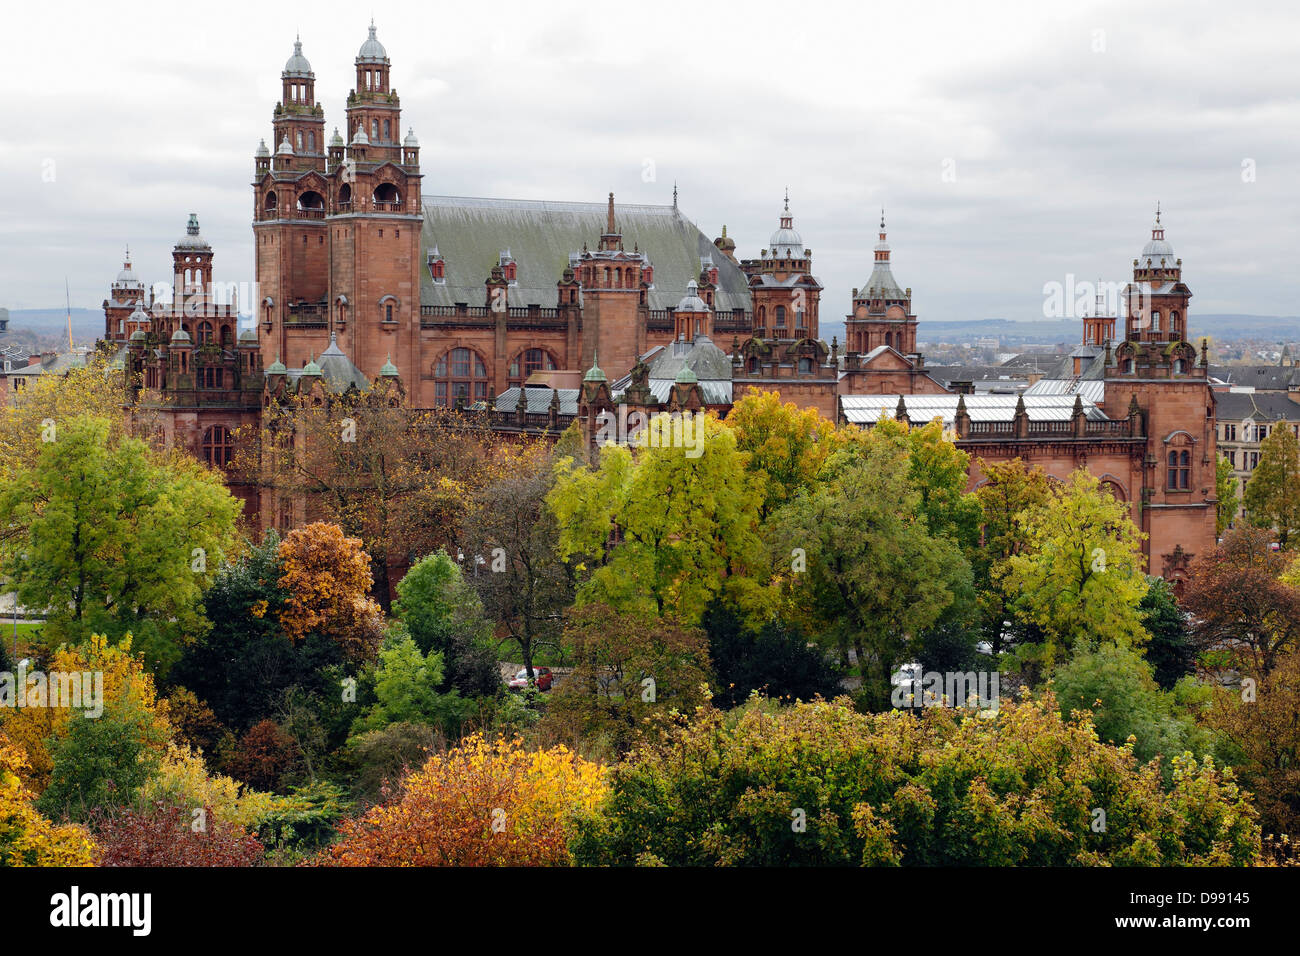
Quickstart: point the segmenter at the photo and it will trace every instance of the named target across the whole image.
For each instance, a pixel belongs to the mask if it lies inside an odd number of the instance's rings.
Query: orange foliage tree
[[[321,863],[350,866],[529,866],[566,865],[570,862],[567,846],[575,814],[591,814],[607,795],[606,770],[562,747],[529,752],[518,738],[489,741],[477,733],[446,753],[432,755],[423,768],[407,777],[400,797],[340,826],[342,840],[328,850]]]
[[[279,618],[285,634],[297,644],[310,633],[318,633],[335,641],[349,659],[357,661],[374,659],[382,636],[382,610],[368,595],[372,582],[369,556],[358,538],[346,537],[339,525],[317,522],[290,532],[277,549],[282,568],[279,585],[288,594]]]

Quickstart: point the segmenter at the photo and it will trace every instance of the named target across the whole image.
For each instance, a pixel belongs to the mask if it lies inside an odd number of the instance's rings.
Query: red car
[[[551,689],[553,681],[553,675],[547,667],[534,667],[535,683],[538,690],[545,692]],[[519,670],[515,677],[508,682],[508,688],[513,691],[522,690],[530,684],[526,668]]]

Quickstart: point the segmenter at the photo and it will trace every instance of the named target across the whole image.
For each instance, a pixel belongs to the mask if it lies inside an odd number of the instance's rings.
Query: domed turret
[[[358,53],[357,61],[362,62],[387,64],[388,60],[386,50],[382,44],[377,40],[376,27],[372,19],[370,26],[368,38],[362,45]]]
[[[337,127],[335,127],[333,134],[328,145],[332,148],[343,147],[345,144],[343,139]]]
[[[312,356],[304,367],[301,373],[303,377],[322,377],[322,370]]]
[[[793,258],[802,257],[804,249],[802,237],[793,227],[793,220],[789,210],[789,198],[787,189],[783,212],[780,218],[780,227],[771,236],[769,242],[769,253],[774,258]]]
[[[277,150],[277,155],[291,157],[294,155],[294,151],[287,134],[287,132]]]
[[[201,235],[196,213],[191,213],[186,228],[186,234],[179,239],[176,246],[181,249],[197,249],[210,250],[211,246]]]
[[[351,143],[352,146],[369,146],[369,138],[366,132],[363,124],[359,123],[358,124]]]
[[[698,294],[698,285],[694,279],[688,282],[686,295],[680,300],[676,308],[677,312],[706,313],[710,311],[709,307]]]
[[[1165,238],[1163,226],[1161,224],[1161,211],[1157,203],[1155,222],[1152,231],[1152,237],[1143,248],[1140,258],[1140,265],[1151,268],[1158,268],[1161,264],[1161,260],[1165,260],[1169,265],[1173,265],[1175,258],[1173,247]]]
[[[419,148],[419,142],[413,131],[413,128],[408,128],[408,133],[403,142],[403,146],[408,149]]]
[[[277,357],[271,365],[267,367],[265,371],[267,375],[285,375],[287,372],[287,367],[281,362],[278,352]]]
[[[607,378],[604,372],[598,365],[598,357],[593,355],[593,364],[586,373],[583,380],[585,382],[606,382]]]
[[[379,373],[381,377],[399,377],[400,373],[396,366],[391,363],[391,355],[390,353],[381,369]]]
[[[184,345],[189,345],[191,342],[191,337],[184,329],[178,328],[172,335],[170,341],[173,346]]]
[[[257,158],[266,158],[270,156],[270,151],[264,139],[259,139],[259,145],[254,153]]]
[[[294,52],[285,64],[284,75],[309,78],[313,77],[311,65],[302,52],[302,44],[300,39],[296,38],[294,45]]]

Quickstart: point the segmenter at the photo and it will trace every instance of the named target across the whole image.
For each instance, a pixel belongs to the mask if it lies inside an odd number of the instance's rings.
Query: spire
[[[590,369],[586,373],[584,377],[584,382],[607,382],[606,374],[600,368],[598,364],[598,352],[593,352],[593,363]]]
[[[784,209],[785,213],[789,214],[789,191],[787,185],[785,189],[784,205]]]
[[[1152,240],[1164,240],[1164,230],[1161,221],[1161,213],[1160,204],[1158,200],[1156,209],[1155,222],[1152,231]]]
[[[673,209],[677,211],[678,205],[678,192],[677,183],[678,182],[674,181],[673,190]]]
[[[606,233],[611,235],[615,233],[614,202],[614,193],[610,192],[608,197],[607,222]]]

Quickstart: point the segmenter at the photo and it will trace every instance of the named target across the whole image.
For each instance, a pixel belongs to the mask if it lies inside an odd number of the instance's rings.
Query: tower
[[[126,251],[122,269],[111,284],[109,296],[103,303],[105,314],[105,329],[104,340],[112,342],[121,343],[127,340],[132,330],[127,327],[129,320],[137,309],[148,306],[144,285],[134,272],[128,247]]]
[[[1116,326],[1116,317],[1110,311],[1102,285],[1099,279],[1093,313],[1083,317],[1083,333],[1082,346],[1102,347],[1113,340]]]
[[[1135,520],[1149,537],[1146,546],[1150,573],[1162,575],[1176,584],[1186,576],[1188,564],[1197,551],[1184,549],[1181,542],[1201,542],[1197,549],[1212,547],[1215,540],[1216,482],[1216,431],[1215,400],[1208,380],[1206,354],[1185,340],[1190,289],[1182,282],[1181,264],[1165,234],[1158,206],[1151,238],[1133,264],[1133,282],[1124,290],[1125,341],[1116,349],[1110,366],[1105,369],[1105,393],[1107,409],[1128,406],[1141,416],[1147,444],[1141,466],[1141,492]]]
[[[646,348],[646,328],[641,320],[641,308],[646,292],[646,276],[650,269],[649,257],[638,251],[626,252],[615,218],[614,193],[608,196],[605,231],[599,238],[597,250],[585,248],[571,259],[577,280],[581,283],[583,315],[581,363],[594,365],[597,353],[602,356],[616,378],[631,369]]]
[[[848,352],[867,353],[881,346],[888,346],[906,356],[916,355],[916,317],[912,312],[910,288],[902,290],[893,276],[883,208],[877,241],[874,251],[873,271],[863,287],[853,291],[853,312],[846,317],[846,344]]]
[[[822,286],[811,273],[811,250],[805,247],[802,237],[794,227],[787,190],[777,229],[770,237],[768,248],[762,250],[760,260],[744,260],[742,267],[749,279],[753,304],[753,327],[758,338],[771,341],[792,341],[819,338],[819,303]],[[728,250],[722,245],[718,246],[725,254]]]

